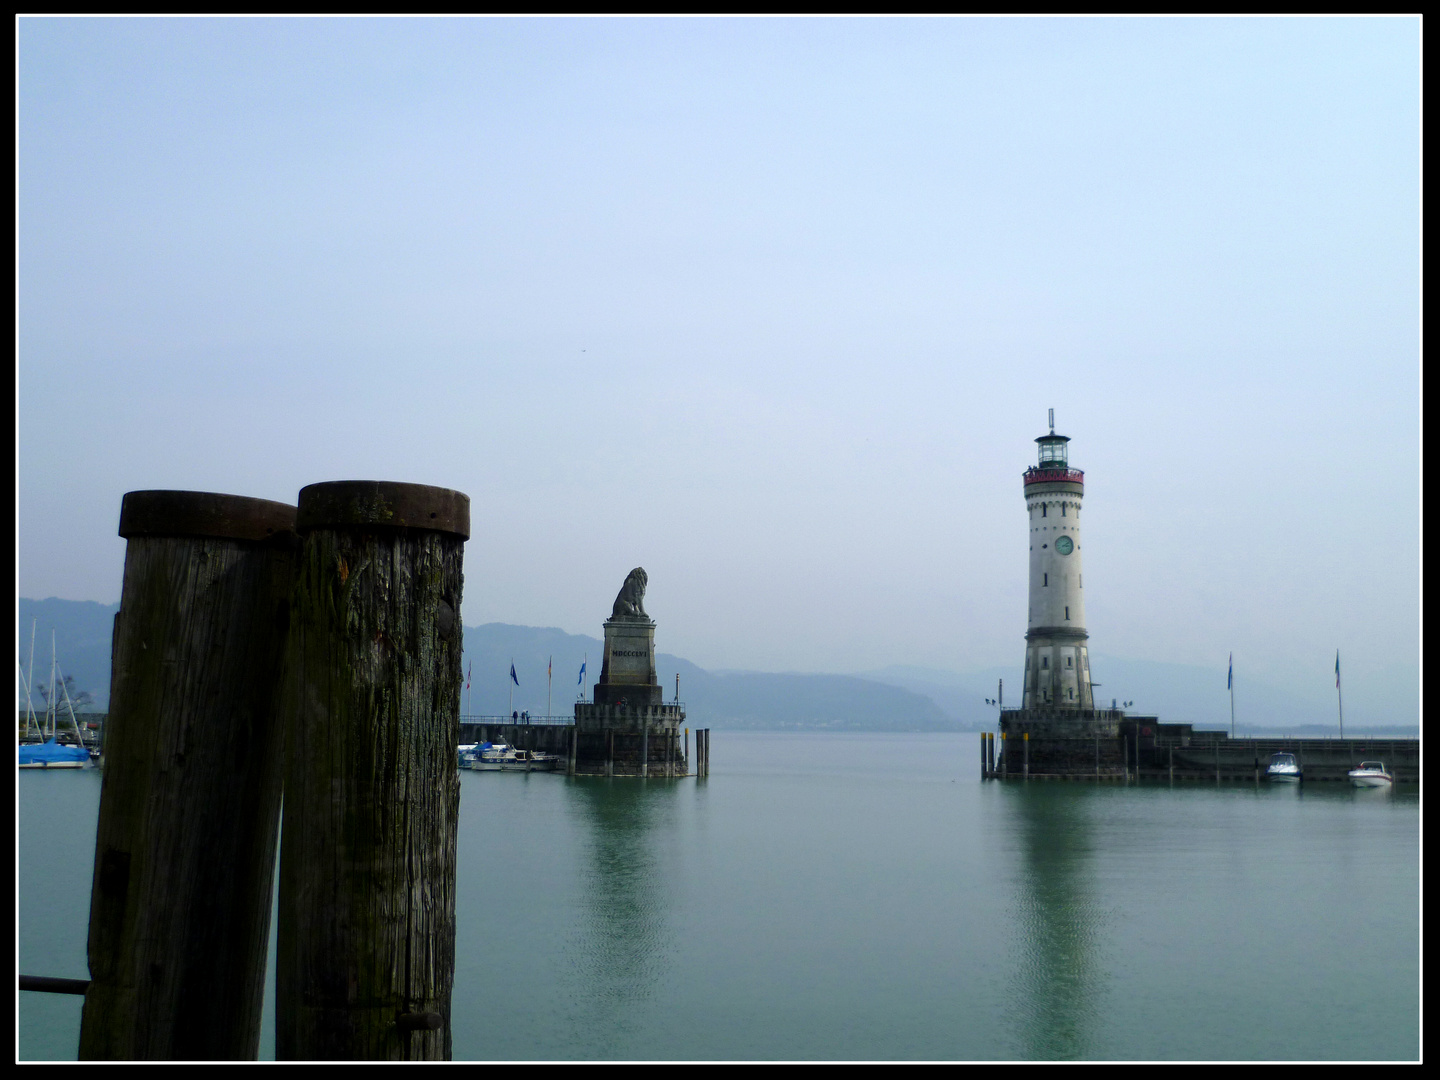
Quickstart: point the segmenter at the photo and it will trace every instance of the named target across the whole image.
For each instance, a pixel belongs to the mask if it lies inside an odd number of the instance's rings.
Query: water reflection
[[[1087,785],[1004,784],[1009,811],[1006,819],[1018,841],[1020,877],[1009,958],[1015,972],[1009,1014],[1016,1026],[1017,1057],[1042,1060],[1091,1058],[1105,983],[1097,948],[1109,914],[1097,903],[1092,864],[1094,838],[1090,802],[1097,793]]]
[[[678,784],[674,781],[625,778],[576,778],[567,784],[572,811],[584,826],[583,917],[576,929],[572,951],[579,1008],[593,1037],[596,1057],[624,1052],[626,1037],[638,1031],[636,1008],[653,998],[671,965],[678,941],[670,916],[674,906],[668,845],[673,842],[672,821]]]

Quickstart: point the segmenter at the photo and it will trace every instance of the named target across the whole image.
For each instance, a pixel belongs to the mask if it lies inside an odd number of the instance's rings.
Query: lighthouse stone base
[[[1002,749],[996,772],[1010,778],[1050,776],[1054,777],[1106,779],[1124,777],[1126,768],[1124,744],[1119,737],[1126,713],[1119,709],[1085,710],[1041,706],[1004,711],[1000,721]]]

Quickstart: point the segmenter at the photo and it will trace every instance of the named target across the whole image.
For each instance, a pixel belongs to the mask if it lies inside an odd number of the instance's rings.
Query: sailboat
[[[87,767],[91,759],[62,678],[58,682],[59,692],[63,694],[74,736],[73,746],[59,742],[60,707],[57,691],[58,662],[56,657],[54,634],[52,630],[52,669],[45,718],[37,724],[30,689],[30,680],[33,675],[34,625],[33,620],[29,675],[22,668],[19,673],[24,685],[27,706],[25,736],[18,748],[18,768],[75,769]]]

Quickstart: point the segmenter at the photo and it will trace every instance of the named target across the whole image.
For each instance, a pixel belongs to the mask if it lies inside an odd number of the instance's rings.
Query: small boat
[[[500,771],[506,763],[515,760],[516,752],[514,748],[504,743],[485,742],[478,745],[473,753],[469,756],[467,767],[475,771]]]
[[[1381,787],[1390,786],[1393,782],[1393,776],[1386,771],[1383,762],[1375,761],[1362,761],[1358,768],[1349,771],[1348,775],[1353,785],[1357,787]]]
[[[458,765],[461,769],[470,768],[477,758],[482,745],[478,743],[459,744],[457,748]],[[482,744],[488,747],[489,743]]]
[[[68,745],[59,743],[56,737],[52,736],[42,743],[20,744],[18,748],[18,765],[19,769],[36,768],[61,769],[75,769],[88,767],[91,760],[90,751],[83,746]]]
[[[481,745],[468,767],[476,771],[554,771],[560,760],[558,755],[537,751],[519,749],[504,743],[487,743]]]
[[[54,632],[52,630],[52,664],[48,690],[41,688],[47,706],[43,718],[37,718],[30,692],[33,673],[35,623],[32,619],[32,635],[30,649],[30,671],[16,664],[26,697],[25,729],[18,747],[18,768],[77,769],[89,766],[93,757],[99,758],[98,748],[87,748],[85,735],[80,726],[56,657]],[[72,732],[60,733],[62,696]]]
[[[1266,773],[1267,780],[1282,782],[1300,782],[1302,778],[1301,770],[1293,753],[1285,752],[1280,752],[1272,755]]]

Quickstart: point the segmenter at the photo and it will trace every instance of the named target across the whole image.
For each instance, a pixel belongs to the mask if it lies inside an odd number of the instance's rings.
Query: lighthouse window
[[[1066,516],[1066,504],[1062,503],[1062,516]]]
[[[1042,657],[1042,669],[1048,669],[1048,657]]]
[[[1073,689],[1069,689],[1067,692],[1068,697],[1073,700],[1073,693],[1074,693]]]
[[[1065,619],[1068,621],[1070,619],[1068,606],[1066,606],[1065,611]]]
[[[1042,504],[1042,518],[1048,516],[1046,515],[1047,505],[1049,504]]]
[[[1072,658],[1066,656],[1066,667],[1069,668],[1072,666]]]
[[[1043,578],[1042,585],[1044,586],[1048,586],[1048,573],[1042,574]]]

